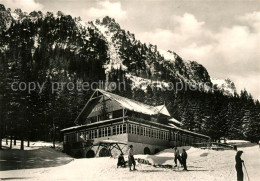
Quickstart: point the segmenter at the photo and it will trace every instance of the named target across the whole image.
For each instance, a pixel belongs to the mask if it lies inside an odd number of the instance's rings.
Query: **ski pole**
[[[243,161],[243,163],[247,176],[248,180],[250,181],[246,167],[244,163]]]

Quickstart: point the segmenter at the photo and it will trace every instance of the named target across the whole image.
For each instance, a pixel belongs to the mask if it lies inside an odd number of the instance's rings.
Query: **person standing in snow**
[[[185,149],[183,149],[183,151],[181,155],[181,158],[184,169],[182,169],[187,171],[187,167],[186,162],[188,156]]]
[[[244,161],[241,159],[241,154],[242,156],[243,151],[238,151],[235,157],[236,164],[235,166],[237,173],[237,181],[243,181],[243,172],[242,165]]]
[[[135,169],[136,163],[134,159],[133,150],[133,145],[130,145],[129,148],[130,148],[128,152],[128,156],[129,170],[132,171],[131,169],[132,163],[133,165],[133,170],[137,170]]]
[[[177,167],[177,159],[180,163],[181,164],[182,164],[180,154],[178,149],[176,148],[178,147],[173,148],[175,149],[175,159],[174,157],[175,166],[173,167]]]

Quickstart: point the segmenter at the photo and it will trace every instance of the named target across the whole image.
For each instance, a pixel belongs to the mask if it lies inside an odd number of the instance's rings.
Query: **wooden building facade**
[[[93,94],[74,122],[79,125],[61,130],[64,136],[64,147],[81,141],[82,140],[93,140],[94,143],[103,140],[114,140],[124,142],[128,144],[132,144],[134,147],[135,154],[153,154],[166,148],[178,146],[186,146],[209,141],[210,137],[180,128],[181,123],[170,116],[170,115],[167,109],[164,105],[158,106],[151,106],[126,98],[120,96],[103,90],[97,89]],[[90,150],[86,150],[85,155]]]

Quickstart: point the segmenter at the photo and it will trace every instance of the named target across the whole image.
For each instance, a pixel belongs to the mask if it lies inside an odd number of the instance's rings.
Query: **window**
[[[120,134],[120,125],[116,125],[117,134]]]
[[[111,135],[111,131],[110,127],[107,127],[106,130],[106,136],[110,136]]]
[[[136,130],[137,134],[140,134],[140,126],[138,125],[136,125]]]
[[[151,137],[155,137],[155,130],[153,128],[152,131]]]
[[[94,138],[97,138],[98,134],[98,130],[96,129],[94,132]]]
[[[134,124],[129,124],[129,133],[134,134],[139,134],[139,126]]]
[[[103,128],[102,128],[100,129],[99,130],[99,137],[103,137],[103,130],[102,132]]]
[[[167,139],[166,138],[166,133],[167,132],[163,131],[163,140]]]
[[[171,132],[171,141],[175,141],[175,136],[173,132]]]
[[[144,135],[144,130],[143,126],[140,126],[140,135]]]
[[[100,129],[102,130],[102,137],[105,137],[105,128]]]
[[[123,124],[119,125],[120,129],[120,134],[123,134]]]
[[[117,134],[116,127],[117,126],[113,126],[113,135],[116,135]]]
[[[64,143],[67,143],[68,142],[67,138],[68,139],[66,135],[64,135]]]
[[[136,134],[136,125],[132,125],[132,131],[133,129],[132,133],[135,134]]]
[[[126,133],[126,126],[128,125],[124,124],[123,125],[123,133]]]
[[[95,136],[96,130],[91,130],[90,133],[90,139],[92,139],[97,138]]]
[[[133,133],[133,129],[132,124],[129,124],[129,133]]]
[[[169,132],[166,132],[166,140],[169,140]]]
[[[155,137],[155,130],[153,128],[151,131],[151,137]]]
[[[89,131],[85,131],[85,138],[86,140],[90,139],[90,134],[89,136],[90,132]]]
[[[148,135],[147,136],[151,137],[151,129],[149,128],[147,128],[147,133]]]

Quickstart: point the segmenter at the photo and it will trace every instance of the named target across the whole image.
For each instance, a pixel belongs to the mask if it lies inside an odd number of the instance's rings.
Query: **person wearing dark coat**
[[[187,167],[186,162],[188,156],[185,149],[183,149],[183,151],[181,155],[181,158],[184,169],[182,169],[187,171]]]
[[[125,162],[122,152],[118,158],[117,169],[119,166],[124,167],[126,166],[126,162]]]
[[[237,173],[237,181],[243,181],[243,172],[242,165],[244,161],[241,159],[241,154],[242,156],[243,151],[238,151],[235,157],[236,164],[235,166]]]
[[[181,159],[183,167],[183,170],[187,170],[187,166],[186,161],[188,157],[188,154],[187,154],[185,149],[183,149],[181,155]]]

